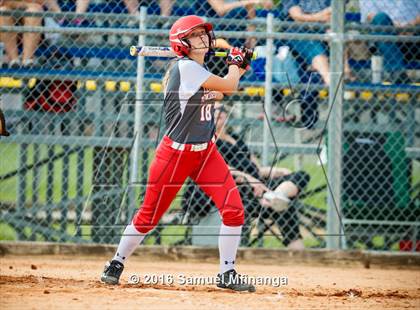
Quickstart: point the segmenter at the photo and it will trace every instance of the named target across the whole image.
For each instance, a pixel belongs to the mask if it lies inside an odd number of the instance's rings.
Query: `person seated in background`
[[[18,34],[14,32],[0,32],[0,41],[4,43],[4,48],[6,53],[7,59],[5,63],[11,68],[28,67],[34,66],[34,56],[35,52],[38,47],[41,40],[41,33],[31,32],[26,32],[22,34],[22,39],[23,51],[21,57],[19,57],[18,42]],[[0,11],[17,10],[34,13],[35,12],[44,12],[44,5],[50,10],[54,12],[61,12],[60,8],[55,0],[26,0],[18,1],[0,0]],[[24,26],[31,27],[42,26],[42,17],[26,16],[21,19]],[[12,26],[21,21],[16,19],[12,16],[6,16],[2,15],[0,18],[0,26]]]
[[[377,26],[393,26],[397,27],[412,26],[420,25],[420,5],[418,0],[383,0],[379,1],[367,0],[359,0],[360,9],[362,22]],[[393,72],[396,77],[394,82],[405,82],[405,75],[400,73],[404,68],[404,56],[405,56],[397,42],[386,41],[380,42],[379,41],[374,44],[378,53],[383,56],[383,63],[386,70]],[[418,47],[416,47],[415,43],[412,45],[408,44],[407,53],[413,54],[418,53]],[[395,35],[397,32],[376,30],[372,33],[384,35]]]
[[[300,171],[293,173],[288,169],[276,167],[261,167],[258,163],[241,137],[230,130],[226,128],[227,112],[223,105],[218,102],[215,111],[217,145],[218,149],[228,165],[239,189],[245,209],[245,216],[248,229],[252,220],[259,217],[263,219],[273,219],[282,233],[284,245],[291,249],[303,249],[304,245],[300,234],[298,212],[292,201],[296,199],[309,182],[310,177],[307,173]],[[188,207],[188,200],[195,204],[191,208],[188,213],[203,216],[208,212],[213,204],[209,198],[196,186],[188,186],[184,194],[184,208]]]
[[[283,13],[287,21],[293,21],[299,23],[316,23],[329,24],[331,20],[331,0],[282,0],[281,4]],[[309,40],[291,40],[287,42],[293,52],[301,58],[305,64],[309,66],[320,75],[322,81],[326,86],[330,86],[330,72],[328,54],[328,45],[321,41]],[[300,96],[302,101],[301,106],[301,121],[304,127],[310,129],[315,126],[319,118],[317,97],[318,91],[309,91],[303,90]],[[353,81],[355,80],[347,60],[347,55],[345,55],[344,68],[344,77],[346,80]],[[294,28],[288,32],[321,33],[325,30],[298,29]],[[304,76],[308,83],[317,81],[311,77],[306,77],[307,70],[301,70],[302,78]]]
[[[284,16],[286,16],[286,20],[302,23],[308,22],[313,23],[320,23],[329,24],[331,19],[331,0],[283,0],[282,3]],[[296,53],[300,55],[307,64],[312,66],[313,69],[319,73],[324,83],[328,86],[330,83],[328,54],[328,48],[326,44],[320,41],[292,40],[289,43],[291,47]],[[346,60],[344,69],[346,78],[353,80],[354,78]],[[302,30],[305,32],[316,32],[318,31]]]
[[[156,1],[138,0],[122,0],[127,10],[128,14],[133,15],[137,15],[140,6],[143,5],[147,6],[151,4]],[[172,9],[175,0],[159,0],[160,14],[161,16],[170,17]],[[76,6],[75,13],[81,14],[87,12],[90,4],[90,0],[76,0]],[[72,23],[76,25],[80,25],[85,21],[81,18],[76,18]]]
[[[267,9],[272,8],[273,4],[271,0],[252,0],[236,1],[214,0],[209,0],[205,2],[197,1],[195,3],[195,10],[197,15],[201,15],[213,18],[218,17],[222,17],[226,19],[252,19],[256,17],[255,6],[259,5]],[[216,30],[236,31],[240,30],[255,31],[255,26],[251,25],[247,27],[227,26],[221,26],[216,24]],[[248,38],[244,43],[239,40],[238,42],[231,42],[232,45],[237,46],[244,45],[249,48],[255,47],[256,43],[256,38]]]

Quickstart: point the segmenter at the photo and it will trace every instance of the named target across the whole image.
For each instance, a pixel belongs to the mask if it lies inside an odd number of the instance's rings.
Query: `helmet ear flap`
[[[175,53],[180,54],[178,53],[182,53],[182,47],[178,45],[175,45],[173,48]]]
[[[191,45],[188,39],[184,38],[179,38],[179,40],[181,43],[182,44],[178,46],[179,50],[179,51],[182,55],[187,56],[191,48]]]

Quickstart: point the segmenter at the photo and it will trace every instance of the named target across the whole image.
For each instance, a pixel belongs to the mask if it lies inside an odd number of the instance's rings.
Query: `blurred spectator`
[[[369,23],[376,26],[391,26],[400,27],[414,25],[419,25],[420,21],[420,2],[417,0],[383,0],[379,1],[367,0],[359,0],[362,22]],[[377,42],[375,45],[379,54],[383,56],[385,69],[392,71],[402,70],[404,67],[404,55],[397,42]],[[389,35],[396,34],[396,32],[384,31],[379,30],[373,33]],[[409,53],[414,53],[419,47],[411,46],[412,50],[408,50]]]
[[[139,6],[144,5],[148,6],[148,5],[152,4],[152,1],[136,0],[122,0],[127,10],[130,15],[136,15],[138,12]],[[172,8],[175,0],[160,0],[159,3],[161,14],[161,16],[165,16],[167,17],[171,15]],[[75,13],[81,14],[87,12],[91,0],[76,0],[76,8]],[[74,21],[75,24],[81,24],[84,20],[79,18]]]
[[[367,22],[374,23],[375,18],[378,16],[384,18],[381,14],[386,16],[390,21],[383,19],[376,20],[376,25],[392,25],[398,27],[414,25],[413,26],[420,24],[420,5],[419,1],[413,0],[383,0],[379,1],[371,0],[359,0],[362,22]]]
[[[4,42],[4,47],[6,52],[8,67],[17,68],[21,66],[30,67],[34,65],[34,54],[41,40],[41,34],[33,32],[26,32],[22,34],[22,43],[23,47],[22,58],[19,57],[18,42],[18,34],[13,32],[2,32],[0,35],[0,41]],[[18,1],[0,0],[0,11],[13,10],[31,12],[43,12],[44,10],[43,5],[47,6],[50,11],[57,12],[61,12],[60,8],[55,0],[26,0]],[[5,26],[12,26],[21,21],[24,26],[31,27],[42,26],[42,18],[29,16],[24,17],[20,20],[15,20],[14,16],[0,16],[0,25]]]
[[[123,0],[124,3],[129,14],[134,15],[137,13],[139,2],[138,0]],[[76,0],[76,8],[75,13],[80,13],[78,14],[86,13],[90,4],[90,0]]]
[[[159,1],[160,9],[160,15],[163,16],[169,17],[171,14],[172,10],[175,0],[161,0]]]
[[[255,6],[260,5],[267,9],[272,8],[273,4],[271,0],[252,0],[236,1],[214,0],[208,0],[207,2],[197,1],[195,3],[195,8],[196,14],[214,18],[215,17],[222,17],[226,19],[252,19],[256,17]],[[216,30],[237,31],[238,27],[234,26],[221,27],[216,24]],[[251,38],[246,40],[245,45],[251,48],[255,47],[256,43],[256,38]],[[248,31],[255,31],[255,26],[249,25],[246,29]],[[232,42],[232,45],[237,46],[242,43]],[[238,29],[245,30],[245,26]]]
[[[250,19],[255,17],[255,6],[260,5],[266,9],[271,9],[273,5],[272,0],[248,0],[240,1],[218,0],[208,0],[205,2],[196,1],[195,4],[196,14],[203,15],[214,18],[215,17],[234,18],[238,19],[243,18],[248,18]]]
[[[304,248],[299,229],[298,211],[291,201],[296,198],[310,180],[309,175],[301,171],[293,173],[289,169],[274,167],[260,167],[244,141],[236,134],[226,129],[227,113],[223,106],[219,105],[215,107],[216,132],[217,138],[216,143],[219,151],[229,166],[232,174],[236,181],[244,204],[247,227],[248,229],[252,220],[259,217],[263,219],[271,219],[276,222],[283,235],[284,244],[290,248],[299,249]],[[205,215],[213,204],[205,194],[196,187],[188,186],[184,196],[184,207],[187,200],[194,201],[194,206],[190,207],[190,214],[196,213],[200,216]]]
[[[331,8],[330,6],[331,0],[283,0],[282,2],[284,14],[288,20],[302,23],[307,22],[325,23],[326,24],[330,23],[331,15]],[[323,42],[319,41],[295,40],[297,41],[290,41],[291,48],[302,57],[304,61],[320,74],[323,80],[326,85],[330,85],[328,53],[328,47]],[[346,77],[352,79],[350,68],[346,60],[344,69]],[[305,32],[316,32],[318,31],[301,30]]]
[[[329,24],[331,19],[331,0],[282,0],[283,13],[287,21],[294,21],[300,23],[318,23]],[[323,41],[307,40],[291,40],[288,43],[294,52],[300,56],[306,65],[310,65],[313,69],[319,73],[324,83],[329,87],[330,81],[330,73],[328,55],[328,47]],[[301,118],[302,125],[308,128],[312,128],[316,123],[318,119],[318,105],[316,100],[317,94],[313,92],[307,92],[306,90],[300,93],[302,101],[301,108],[302,120]],[[345,55],[344,70],[344,74],[346,79],[353,81],[355,78],[352,74],[347,61],[347,55]],[[320,33],[324,32],[323,30],[311,29],[300,29],[296,32],[314,33]],[[312,81],[311,76],[307,81]],[[297,30],[292,30],[294,33]],[[305,71],[302,73],[305,75]]]

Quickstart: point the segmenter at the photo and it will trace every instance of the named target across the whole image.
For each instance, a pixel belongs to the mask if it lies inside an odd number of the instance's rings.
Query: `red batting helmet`
[[[186,38],[192,31],[194,29],[198,27],[204,27],[206,31],[209,38],[209,48],[211,49],[214,45],[214,40],[213,25],[210,23],[206,23],[201,17],[194,15],[190,15],[181,18],[176,21],[172,26],[170,30],[170,35],[169,37],[172,50],[179,56],[185,56],[190,52],[191,46]]]

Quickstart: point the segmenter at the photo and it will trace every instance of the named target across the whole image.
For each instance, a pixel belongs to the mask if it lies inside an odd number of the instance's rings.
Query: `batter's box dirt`
[[[288,285],[280,287],[259,286],[256,293],[239,293],[222,290],[210,285],[164,285],[128,284],[129,275],[162,274],[213,277],[217,272],[218,265],[206,263],[169,262],[164,261],[156,262],[140,261],[135,258],[127,263],[120,286],[108,286],[98,281],[106,257],[44,256],[3,256],[0,272],[0,290],[3,309],[44,309],[77,308],[130,309],[134,308],[151,309],[271,309],[380,309],[393,308],[416,309],[420,303],[419,271],[403,270],[365,269],[361,267],[342,268],[322,267],[240,264],[239,271],[254,276],[287,276],[289,280]],[[32,265],[38,266],[33,270]]]

